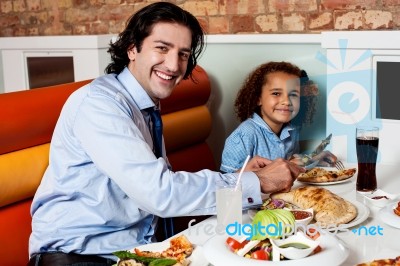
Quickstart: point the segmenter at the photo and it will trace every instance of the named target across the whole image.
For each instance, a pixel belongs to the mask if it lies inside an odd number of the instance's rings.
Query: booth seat
[[[24,265],[28,262],[28,242],[31,231],[31,223],[30,208],[33,197],[48,164],[49,154],[49,145],[54,128],[64,102],[72,92],[91,81],[91,80],[82,81],[29,90],[0,94],[0,244],[0,265],[11,265],[15,266]],[[195,83],[190,79],[182,81],[174,91],[171,96],[161,102],[165,141],[167,154],[174,171],[182,170],[194,172],[203,169],[215,170],[215,163],[211,150],[206,142],[211,130],[211,115],[206,105],[211,91],[209,79],[206,72],[198,65],[194,71]],[[187,228],[188,223],[193,217],[176,217],[174,218],[175,233]],[[198,221],[207,217],[195,217]],[[163,232],[157,232],[161,237]]]

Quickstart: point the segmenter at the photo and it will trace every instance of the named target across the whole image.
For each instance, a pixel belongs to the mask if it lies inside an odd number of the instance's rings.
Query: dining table
[[[364,195],[356,191],[356,187],[357,171],[354,176],[344,182],[334,182],[330,184],[316,185],[327,189],[345,199],[353,203],[357,206],[358,212],[356,219],[347,230],[334,232],[334,236],[341,244],[346,251],[346,255],[338,265],[355,265],[379,259],[395,258],[400,256],[400,217],[392,217],[389,223],[383,216],[383,209],[389,207],[385,205],[381,208],[371,204]],[[230,263],[225,262],[221,258],[221,262],[212,264],[208,261],[205,246],[210,250],[210,244],[211,240],[221,234],[221,230],[212,230],[217,227],[217,221],[216,216],[212,216],[196,224],[189,224],[189,227],[176,235],[184,234],[200,251],[193,262],[193,266],[215,266],[230,265]],[[376,170],[378,189],[395,195],[399,198],[391,203],[400,201],[400,167],[396,165],[382,164],[377,163]],[[310,263],[305,260],[303,264],[301,259],[297,261],[296,265],[335,265],[334,260],[327,259],[316,263]],[[246,210],[243,210],[243,223],[251,223],[251,219]],[[296,180],[293,185],[293,188],[310,185]],[[344,163],[346,168],[357,168],[357,163]],[[284,266],[285,262],[280,262]],[[268,265],[269,261],[264,264]],[[214,247],[217,249],[222,247]]]

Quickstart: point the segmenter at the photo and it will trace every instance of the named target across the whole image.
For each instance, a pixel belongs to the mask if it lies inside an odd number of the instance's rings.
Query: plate
[[[207,260],[214,266],[244,266],[242,265],[251,266],[255,266],[292,265],[319,265],[323,262],[324,265],[339,265],[347,259],[349,252],[342,242],[334,236],[329,234],[322,234],[320,237],[320,244],[323,250],[319,253],[301,259],[293,260],[289,260],[277,262],[269,261],[262,261],[241,257],[229,250],[225,245],[226,235],[217,235],[207,241],[204,247],[204,254]]]
[[[369,208],[365,205],[357,201],[350,201],[357,209],[357,215],[355,219],[348,223],[340,225],[340,228],[345,229],[352,227],[361,223],[365,221],[369,216],[370,212]],[[255,214],[258,210],[253,209],[249,209],[248,212],[248,214],[251,220],[252,220]],[[331,229],[329,227],[327,230],[331,231]],[[335,230],[333,227],[332,230]]]
[[[340,225],[340,228],[342,228],[346,229],[357,225],[360,224],[366,220],[369,216],[370,212],[369,208],[365,205],[357,201],[348,201],[355,205],[357,209],[357,215],[355,219],[348,223]]]
[[[332,185],[339,184],[351,181],[354,176],[354,175],[350,177],[349,178],[337,181],[325,182],[313,182],[303,181],[297,180],[297,181],[305,184],[316,185],[326,186],[327,185]],[[335,168],[331,167],[318,167],[324,169],[328,171],[339,171]],[[345,169],[349,169],[351,168],[347,168]]]
[[[327,182],[313,182],[301,181],[297,181],[299,182],[311,185],[318,185],[323,186],[339,184],[351,181],[352,177],[349,177],[349,178],[337,181]]]
[[[391,227],[399,228],[400,230],[400,216],[397,216],[393,211],[393,210],[398,203],[396,202],[391,204],[386,206],[386,207],[381,209],[379,212],[379,216],[382,221],[388,225],[393,226]]]
[[[205,257],[204,256],[203,248],[200,246],[195,246],[195,247],[191,255],[187,259],[191,261],[190,266],[208,266],[209,264]],[[160,252],[168,248],[170,245],[169,241],[167,242],[160,242],[148,244],[136,247],[138,249],[145,251]],[[130,252],[134,252],[133,250]]]

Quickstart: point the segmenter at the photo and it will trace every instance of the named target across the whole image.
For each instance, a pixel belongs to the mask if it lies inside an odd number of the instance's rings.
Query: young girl
[[[235,103],[235,111],[241,123],[238,127],[226,140],[222,156],[222,162],[220,170],[224,172],[234,172],[241,168],[247,156],[251,157],[258,155],[273,160],[277,158],[289,159],[295,154],[299,152],[299,130],[303,124],[311,123],[315,110],[316,97],[319,91],[316,85],[309,81],[306,72],[301,70],[296,66],[287,62],[270,62],[261,65],[249,74],[238,94]]]

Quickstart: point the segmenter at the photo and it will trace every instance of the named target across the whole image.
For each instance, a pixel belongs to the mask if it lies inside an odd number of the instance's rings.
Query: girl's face
[[[261,110],[261,116],[263,119],[278,136],[284,124],[292,120],[298,113],[300,106],[300,81],[298,77],[294,75],[281,72],[267,73],[267,83],[263,86],[260,98],[258,104]]]

